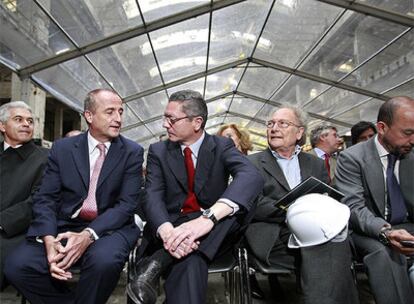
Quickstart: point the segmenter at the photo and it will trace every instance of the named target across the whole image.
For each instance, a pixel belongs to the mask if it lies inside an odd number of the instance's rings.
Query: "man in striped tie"
[[[53,145],[40,189],[33,197],[33,212],[34,218],[28,232],[26,241],[11,254],[6,266],[5,273],[10,282],[32,303],[106,303],[116,285],[129,253],[136,243],[139,231],[133,220],[133,215],[139,201],[143,155],[143,148],[136,143],[120,135],[123,110],[122,100],[114,91],[106,89],[98,89],[88,93],[84,106],[84,116],[89,128],[86,133],[56,141]],[[75,290],[69,290],[65,283],[72,279],[72,266],[80,266],[80,278]]]

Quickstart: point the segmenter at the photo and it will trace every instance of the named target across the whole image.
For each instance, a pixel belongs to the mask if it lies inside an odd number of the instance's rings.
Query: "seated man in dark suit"
[[[39,185],[47,159],[48,150],[40,147],[36,146],[32,140],[34,127],[34,120],[31,108],[21,100],[4,104],[0,108],[0,131],[5,141],[0,142],[0,242],[1,246],[0,253],[0,290],[6,285],[4,280],[3,271],[5,259],[13,248],[23,241],[32,217],[32,195]]]
[[[77,136],[65,138],[54,143],[40,188],[33,198],[33,220],[28,232],[26,240],[10,254],[6,262],[5,273],[8,280],[32,303],[105,303],[115,287],[129,253],[136,243],[139,231],[133,220],[133,215],[137,206],[140,190],[143,155],[142,147],[120,135],[123,107],[121,98],[111,90],[99,89],[90,92],[85,100],[84,115],[89,127],[89,131]],[[68,289],[65,282],[72,279],[71,266],[80,265],[80,279],[74,291]]]
[[[270,120],[266,124],[269,149],[249,156],[249,158],[260,171],[264,177],[265,183],[262,193],[259,195],[255,215],[246,232],[246,238],[251,249],[257,258],[268,265],[273,265],[291,269],[296,265],[300,268],[302,287],[305,298],[305,303],[358,303],[358,298],[351,271],[351,253],[346,231],[331,240],[319,245],[293,249],[287,247],[288,240],[291,232],[286,224],[286,212],[276,207],[275,203],[293,188],[308,177],[312,176],[326,183],[328,179],[327,171],[322,160],[311,154],[302,152],[300,146],[303,142],[303,138],[306,126],[306,114],[299,109],[292,107],[282,107],[273,113]],[[274,277],[270,277],[270,283],[277,282]]]
[[[203,304],[206,300],[208,265],[218,254],[231,247],[232,241],[245,223],[247,214],[253,209],[255,198],[261,190],[263,181],[258,171],[235,147],[230,139],[207,134],[204,129],[207,118],[207,106],[200,93],[186,90],[172,94],[164,113],[164,123],[169,139],[149,146],[147,165],[145,209],[147,224],[144,231],[143,245],[148,242],[146,252],[148,256],[138,263],[136,272],[138,276],[128,285],[127,292],[136,303],[152,303],[156,301],[155,285],[161,272],[167,269],[165,288],[167,302],[180,304],[191,303]],[[234,179],[228,184],[230,174]]]
[[[338,189],[345,194],[344,203],[348,205],[351,210],[350,228],[353,230],[351,236],[357,252],[362,258],[367,268],[370,285],[377,304],[397,303],[402,304],[414,303],[414,293],[409,281],[407,270],[406,255],[414,255],[414,248],[403,246],[400,241],[414,241],[414,151],[414,99],[407,97],[394,97],[382,105],[378,113],[377,126],[378,134],[372,138],[349,148],[340,154],[336,173]]]

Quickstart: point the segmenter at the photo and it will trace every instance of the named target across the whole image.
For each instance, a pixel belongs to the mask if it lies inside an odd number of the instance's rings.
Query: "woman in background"
[[[243,130],[239,128],[236,124],[228,124],[221,126],[217,133],[218,136],[222,136],[227,137],[232,139],[237,149],[241,152],[246,155],[249,153],[247,152],[252,150],[252,145],[250,140],[250,136],[247,130]]]

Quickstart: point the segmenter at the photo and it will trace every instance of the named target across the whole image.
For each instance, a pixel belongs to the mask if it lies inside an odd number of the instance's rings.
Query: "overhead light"
[[[151,1],[144,1],[140,2],[141,9],[143,13],[147,13],[147,12],[169,6],[173,3],[175,5],[187,3],[193,3],[198,2],[203,3],[207,1],[203,0],[173,0],[175,1],[167,0],[153,0]]]
[[[350,73],[354,68],[352,63],[352,59],[349,59],[349,60],[343,63],[338,66],[337,70],[344,73]]]
[[[132,19],[140,15],[138,8],[136,4],[135,0],[124,0],[124,3],[123,1],[122,6],[128,19]]]
[[[316,97],[318,94],[317,90],[314,88],[313,87],[310,91],[310,94],[309,94],[312,99]]]
[[[155,51],[174,46],[179,45],[188,44],[186,43],[207,42],[208,40],[208,29],[198,29],[200,30],[195,30],[179,31],[168,34],[152,39],[152,44]],[[150,42],[146,42],[140,46],[141,52],[144,56],[149,54],[152,52]],[[215,37],[212,35],[211,40]]]
[[[17,6],[16,3],[18,1],[14,0],[2,0],[3,4],[8,10],[14,13],[14,11],[15,13],[17,9],[16,6]]]
[[[60,50],[59,50],[54,53],[57,55],[58,55],[70,50],[70,48],[65,48]]]
[[[280,0],[279,3],[289,8],[293,9],[297,7],[297,2],[299,1],[295,0]]]
[[[164,73],[179,68],[195,66],[205,66],[206,64],[206,56],[198,56],[200,57],[195,57],[179,58],[174,60],[168,61],[160,65],[160,70]],[[158,69],[157,67],[154,67],[148,71],[151,77],[155,77],[159,74]],[[215,63],[211,58],[209,61],[210,65]]]

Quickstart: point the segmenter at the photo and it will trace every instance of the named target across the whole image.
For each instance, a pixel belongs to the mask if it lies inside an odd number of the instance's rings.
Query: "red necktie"
[[[187,197],[184,203],[182,210],[183,213],[188,213],[193,212],[200,211],[200,207],[199,205],[196,197],[193,190],[194,188],[194,181],[195,171],[193,162],[192,157],[192,153],[191,148],[187,147],[184,149],[185,163],[187,174],[188,192]]]
[[[85,220],[91,221],[97,217],[98,213],[97,214],[96,191],[97,183],[99,176],[105,157],[105,145],[101,143],[96,146],[100,150],[100,154],[94,166],[89,186],[88,195],[84,201],[82,205],[79,217]]]
[[[329,161],[330,159],[330,155],[326,153],[325,154],[325,164],[327,171],[329,179],[329,183],[331,181],[330,170],[330,165]]]

